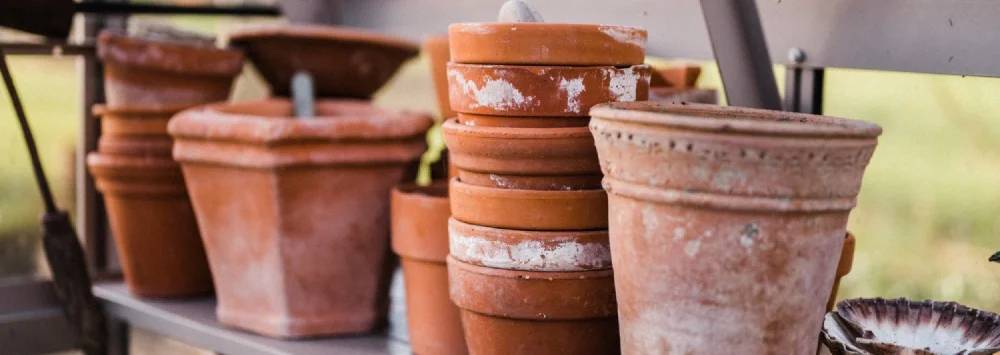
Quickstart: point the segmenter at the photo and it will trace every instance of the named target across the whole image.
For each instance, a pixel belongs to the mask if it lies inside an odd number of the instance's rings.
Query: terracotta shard
[[[620,68],[612,66],[593,66],[589,67],[485,65],[448,63],[449,96],[452,109],[457,112],[487,115],[518,116],[556,116],[585,117],[593,105],[609,102],[628,102],[647,99],[651,68],[647,64]]]
[[[640,28],[624,26],[579,24],[535,23],[457,23],[449,25],[449,39],[451,46],[451,61],[458,63],[483,64],[539,65],[585,66],[602,65],[624,66],[642,64],[645,58],[646,31]]]
[[[495,228],[474,225],[451,219],[449,223],[450,237],[450,255],[457,260],[470,264],[508,270],[558,272],[611,269],[611,262],[607,230],[587,231],[533,231]]]
[[[450,185],[451,208],[454,218],[467,223],[498,228],[533,230],[586,230],[607,228],[607,196],[602,189],[586,190],[553,191],[506,189],[471,185],[453,178]]]

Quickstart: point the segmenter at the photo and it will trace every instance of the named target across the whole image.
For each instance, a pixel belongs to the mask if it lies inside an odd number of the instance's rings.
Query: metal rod
[[[100,14],[156,14],[211,15],[256,16],[277,16],[282,13],[277,7],[267,6],[258,6],[252,5],[248,6],[230,7],[204,6],[181,6],[154,4],[117,3],[107,2],[82,2],[76,4],[75,8],[76,12],[82,12]]]
[[[777,110],[781,110],[781,103],[755,1],[751,0],[700,0],[715,58],[718,63],[727,100],[729,105]]]
[[[0,49],[0,68],[5,86],[14,109],[29,153],[33,171],[45,208],[45,213],[53,213],[57,212],[53,197],[41,163],[34,138],[31,131],[20,99],[15,87],[6,59],[6,55],[2,49]]]

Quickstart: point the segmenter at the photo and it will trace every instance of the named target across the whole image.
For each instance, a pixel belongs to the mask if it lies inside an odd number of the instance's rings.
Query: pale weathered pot
[[[458,23],[449,25],[449,38],[452,61],[458,63],[488,64],[538,65],[590,66],[599,65],[625,66],[643,64],[645,57],[646,31],[640,28],[624,26],[582,24],[534,23]]]
[[[406,290],[407,324],[411,349],[417,354],[467,354],[459,311],[449,298],[447,270],[445,261],[448,254],[448,220],[450,215],[447,181],[439,181],[425,188],[411,183],[397,186],[392,193],[392,248],[400,256]]]
[[[607,228],[607,196],[603,189],[554,191],[536,190],[508,189],[473,185],[462,182],[460,178],[454,178],[450,184],[451,209],[454,218],[467,223],[498,228],[533,230],[586,230]]]
[[[511,270],[557,272],[600,270],[611,269],[611,263],[607,230],[577,231],[535,231],[493,228],[465,223],[452,218],[449,222],[450,256],[459,261],[474,265]]]
[[[590,108],[594,105],[607,102],[628,102],[647,99],[651,68],[647,65],[636,65],[627,67],[601,66],[578,67],[566,66],[536,66],[490,65],[448,63],[449,96],[452,109],[457,112],[485,115],[514,116],[549,116],[586,117]]]
[[[442,119],[446,119],[455,117],[455,112],[451,110],[448,93],[447,68],[447,64],[450,58],[448,39],[448,35],[438,35],[430,37],[423,42],[422,50],[428,61],[431,71],[431,75],[434,86],[440,114]]]
[[[628,354],[691,353],[790,354],[814,353],[827,299],[831,292],[844,241],[847,218],[860,187],[862,174],[874,150],[881,129],[874,124],[831,117],[707,105],[665,105],[649,103],[603,105],[593,108],[591,123],[609,195],[609,231],[618,300],[623,352]]]
[[[616,354],[619,348],[613,275],[611,270],[571,272],[535,272],[497,269],[473,265],[449,258],[448,262],[451,298],[461,310],[464,330],[470,354]]]
[[[212,281],[193,210],[189,201],[179,165],[168,158],[150,158],[119,156],[91,152],[88,156],[87,165],[96,182],[96,187],[103,194],[113,235],[127,285],[132,293],[146,297],[179,297],[206,294],[212,290]]]
[[[230,34],[230,41],[235,45],[245,49],[255,67],[269,84],[274,95],[289,97],[291,77],[299,70],[308,72],[313,78],[316,97],[336,97],[369,98],[388,81],[404,62],[418,54],[418,46],[406,40],[354,28],[312,25],[267,25],[238,31]]]
[[[174,157],[181,164],[199,222],[216,285],[219,319],[222,323],[280,338],[366,332],[383,320],[387,305],[388,266],[389,199],[390,189],[409,175],[413,164],[425,150],[424,134],[433,122],[429,117],[380,110],[361,100],[320,100],[315,107],[317,118],[291,119],[292,107],[288,100],[275,99],[245,103],[212,105],[184,111],[171,120],[168,129],[175,140]]]
[[[601,173],[591,135],[587,127],[543,128],[514,128],[470,126],[450,120],[443,124],[444,137],[450,153],[450,163],[458,169],[458,176],[461,181],[469,184],[509,189],[554,190],[600,189]]]
[[[848,274],[849,274],[852,268],[856,243],[854,235],[848,232],[844,240],[844,244],[841,252],[836,271],[836,275],[833,287],[828,300],[826,308],[827,312],[831,311],[836,303],[836,298],[839,288],[841,279]]]
[[[210,46],[172,41],[150,40],[126,36],[105,31],[98,36],[97,43],[98,55],[104,64],[106,101],[110,107],[172,108],[181,105],[193,105],[224,100],[228,98],[233,79],[242,71],[243,55],[238,50],[220,49]]]

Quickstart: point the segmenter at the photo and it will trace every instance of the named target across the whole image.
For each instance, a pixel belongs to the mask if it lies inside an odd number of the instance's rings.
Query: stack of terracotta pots
[[[587,128],[589,107],[602,102],[646,100],[651,69],[644,63],[645,30],[621,26],[529,23],[461,23],[449,26],[451,61],[448,66],[450,104],[458,117],[444,123],[445,140],[458,175],[450,183],[451,204],[449,273],[452,299],[461,310],[466,340],[471,354],[571,354],[616,353],[619,347],[615,301],[607,231],[607,196],[601,188],[601,172],[592,138]]]
[[[388,285],[396,265],[389,249],[389,203],[392,186],[414,177],[417,164],[426,147],[425,135],[433,120],[425,115],[379,109],[366,100],[387,81],[404,61],[417,53],[416,46],[398,39],[350,29],[313,26],[286,26],[249,29],[231,35],[232,42],[244,50],[278,97],[250,102],[211,105],[184,111],[173,118],[168,128],[175,141],[174,156],[181,164],[198,219],[216,287],[218,318],[222,323],[266,335],[285,338],[368,332],[383,323],[388,309]],[[300,117],[287,96],[292,75],[301,71],[310,74],[316,87],[315,117]]]
[[[104,64],[107,105],[94,107],[95,115],[100,116],[102,132],[98,145],[98,152],[89,154],[87,164],[106,203],[111,227],[128,288],[136,295],[154,297],[171,297],[204,294],[212,290],[211,277],[179,165],[171,157],[172,140],[167,133],[167,123],[171,116],[182,109],[201,103],[227,99],[233,79],[242,70],[243,56],[237,51],[213,48],[211,44],[172,40],[152,40],[104,32],[98,38],[98,53]]]

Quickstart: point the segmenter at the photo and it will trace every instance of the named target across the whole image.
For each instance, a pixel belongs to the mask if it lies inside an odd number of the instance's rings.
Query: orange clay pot
[[[836,303],[836,297],[838,292],[841,279],[848,274],[849,274],[852,268],[856,243],[854,235],[848,232],[844,240],[844,243],[837,269],[833,288],[827,303],[827,312],[832,311],[834,306]]]
[[[498,228],[533,230],[586,230],[607,228],[607,197],[603,189],[559,191],[549,191],[495,188],[467,184],[458,179],[452,179],[450,186],[451,209],[454,218],[467,223]]]
[[[494,228],[475,225],[452,219],[449,221],[450,255],[457,260],[469,264],[508,270],[556,272],[602,270],[611,268],[610,252],[608,246],[608,235],[606,230],[586,231],[532,231]]]
[[[558,190],[599,189],[601,179],[600,168],[589,130],[585,127],[549,128],[513,128],[469,126],[450,120],[443,124],[444,137],[449,150],[451,162],[458,170],[458,176],[463,183],[509,189]]]
[[[587,66],[601,65],[624,66],[643,64],[645,57],[646,31],[635,27],[604,25],[540,23],[457,23],[449,25],[449,36],[451,60],[456,63],[486,64],[538,65]]]
[[[448,258],[451,298],[461,310],[463,325],[470,354],[478,355],[501,354],[616,354],[619,348],[614,287],[611,270],[572,272],[535,272],[497,269],[472,265]]]
[[[701,72],[701,67],[693,65],[682,65],[680,66],[675,66],[659,69],[654,69],[651,78],[650,87],[665,87],[681,89],[692,88],[694,87]]]
[[[392,248],[400,256],[406,290],[407,320],[411,348],[415,354],[467,354],[459,311],[449,298],[447,268],[445,262],[448,252],[448,220],[450,216],[447,181],[439,181],[430,186],[423,187],[412,184],[399,185],[392,191]]]
[[[366,102],[351,100],[320,100],[315,107],[317,116],[310,119],[291,119],[292,105],[288,100],[274,99],[260,101],[206,106],[183,111],[172,119],[168,128],[175,141],[174,158],[181,163],[200,226],[215,281],[218,301],[217,314],[221,323],[280,338],[368,332],[383,321],[387,307],[387,288],[393,262],[388,258],[389,198],[391,188],[407,177],[425,149],[425,133],[432,123],[430,117],[379,110]]]
[[[228,98],[233,79],[242,71],[243,55],[239,51],[210,47],[205,45],[166,41],[148,40],[103,31],[97,38],[97,53],[104,64],[105,76],[105,89],[107,104],[112,107],[171,108],[183,105],[193,105],[224,100]]]
[[[455,112],[451,110],[449,102],[447,76],[447,64],[450,58],[448,40],[448,35],[439,35],[431,37],[424,41],[422,49],[426,56],[431,70],[431,75],[435,90],[439,110],[442,120],[455,117]]]
[[[173,144],[171,139],[167,136],[157,137],[158,136],[136,137],[112,136],[102,136],[98,141],[98,151],[105,154],[118,155],[145,156],[153,158],[170,159]]]
[[[93,112],[100,120],[102,137],[114,136],[133,137],[168,137],[167,128],[168,122],[173,115],[188,107],[184,106],[156,108],[122,107],[111,108],[100,104],[94,106]]]
[[[448,63],[449,96],[452,109],[457,112],[485,115],[514,116],[545,116],[586,117],[590,108],[598,103],[642,101],[647,99],[651,68],[647,65],[637,65],[621,68],[610,66],[575,67],[565,66],[533,66],[487,65]]]
[[[550,128],[573,127],[584,127],[588,125],[589,121],[589,117],[546,117],[548,116],[534,117],[500,116],[459,113],[456,116],[459,123],[469,126],[498,127],[523,128]]]
[[[827,302],[832,291],[850,209],[854,207],[864,170],[873,152],[881,129],[874,124],[838,118],[785,112],[695,104],[675,105],[645,102],[599,105],[592,110],[591,126],[605,176],[604,184],[609,196],[609,232],[618,303],[622,348],[624,354],[662,353],[667,343],[670,353],[753,354],[814,354]]]
[[[352,28],[314,25],[269,25],[237,31],[229,36],[232,44],[244,48],[257,69],[269,84],[274,95],[288,97],[290,92],[290,82],[293,75],[300,70],[310,73],[313,80],[316,97],[334,97],[369,98],[388,81],[404,62],[418,54],[417,46],[406,40]]]
[[[112,232],[128,288],[134,294],[145,297],[180,297],[206,294],[212,290],[212,281],[195,218],[185,187],[179,166],[170,159],[160,159],[125,157],[92,152],[87,159],[87,165],[96,182],[96,187],[104,196]]]

